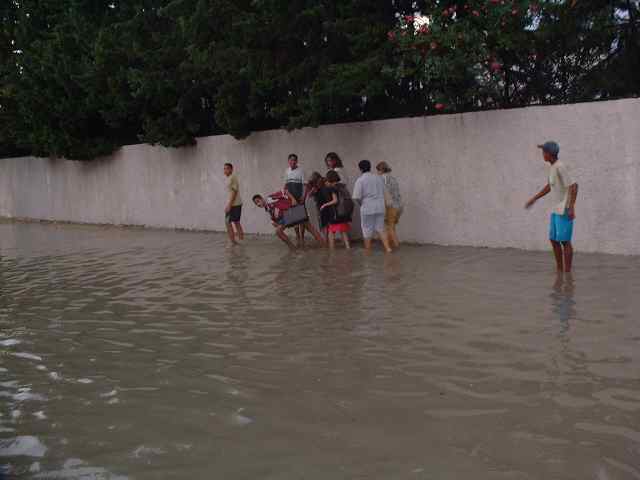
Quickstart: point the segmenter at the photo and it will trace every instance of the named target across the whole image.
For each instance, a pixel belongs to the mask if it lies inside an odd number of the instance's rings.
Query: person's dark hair
[[[233,169],[233,165],[230,163],[225,163],[224,166],[227,167],[231,167],[229,168]]]
[[[292,153],[290,154],[289,154],[287,158],[288,158],[288,160],[292,159],[292,158],[296,160],[297,162],[298,158],[297,154],[293,153]]]
[[[344,168],[342,160],[336,152],[330,152],[326,154],[325,161],[326,166],[329,168],[328,160],[331,159],[335,161],[335,168]]]
[[[324,178],[322,176],[319,172],[314,171],[311,175],[308,183],[313,187],[321,188],[322,187],[324,182]]]
[[[364,173],[372,171],[371,170],[371,165],[370,161],[366,160],[361,160],[358,164],[359,169]]]
[[[332,170],[331,170],[327,172],[326,177],[327,182],[332,183],[338,183],[341,181],[340,177],[338,173]]]
[[[263,197],[259,194],[257,194],[252,197],[252,200],[255,204],[255,201],[258,199],[262,199]]]

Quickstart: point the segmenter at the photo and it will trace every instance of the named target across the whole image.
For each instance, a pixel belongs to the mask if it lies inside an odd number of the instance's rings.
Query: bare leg
[[[295,225],[295,231],[296,235],[297,245],[299,247],[303,246],[304,238],[304,231],[302,226],[301,225],[297,225],[296,227]]]
[[[389,245],[394,245],[392,232],[391,227],[386,227],[384,234],[380,236],[382,240],[383,235],[384,236]]]
[[[392,251],[387,235],[385,235],[385,232],[379,232],[379,235],[382,242],[384,246],[386,253],[391,253]]]
[[[372,239],[370,238],[364,238],[364,244],[365,250],[370,251],[372,247]]]
[[[305,227],[312,235],[316,240],[319,243],[323,246],[327,246],[325,241],[320,233],[313,225],[307,222],[305,225]]]
[[[240,223],[241,222],[238,222],[234,223],[238,239],[242,241],[243,239],[244,241],[244,234],[243,229]]]
[[[350,242],[349,235],[347,232],[342,232],[341,235],[345,245],[346,250],[351,248]]]
[[[389,237],[389,241],[390,245],[396,248],[399,247],[400,243],[398,236],[397,237],[396,226],[394,225],[389,227],[388,231]]]
[[[328,235],[329,239],[328,237],[329,248],[333,250],[335,247],[335,233],[331,232],[329,232]]]
[[[562,242],[563,251],[564,267],[564,272],[568,273],[572,271],[573,250],[571,242]]]
[[[296,248],[294,244],[291,241],[288,236],[284,231],[284,227],[278,227],[275,232],[278,237],[279,238],[285,243],[293,250],[297,249]]]
[[[233,245],[237,245],[237,243],[235,239],[235,236],[232,224],[230,223],[226,223],[226,227],[228,235],[230,240]]]
[[[554,291],[561,294],[564,277],[562,272],[558,271],[556,273],[556,278],[554,283],[553,286]]]
[[[556,263],[558,272],[563,272],[563,255],[561,243],[551,240],[551,242]]]

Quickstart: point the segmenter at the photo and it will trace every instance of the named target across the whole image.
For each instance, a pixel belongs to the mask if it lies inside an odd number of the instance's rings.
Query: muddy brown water
[[[388,257],[379,252],[366,256],[360,249],[290,253],[274,238],[250,238],[240,248],[227,248],[224,235],[164,231],[28,224],[0,224],[0,478],[122,479],[639,479],[640,471],[640,258],[578,254],[573,278],[557,278],[548,252],[408,246]]]

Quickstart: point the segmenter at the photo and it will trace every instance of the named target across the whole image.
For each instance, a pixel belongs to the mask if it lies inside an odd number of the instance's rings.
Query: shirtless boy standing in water
[[[551,213],[549,238],[552,246],[557,266],[558,272],[571,272],[573,257],[572,237],[575,214],[575,206],[578,190],[578,184],[574,182],[570,175],[569,170],[565,164],[558,160],[560,146],[556,142],[550,141],[538,146],[542,151],[544,161],[550,164],[548,183],[541,191],[526,203],[525,208],[530,208],[536,201],[551,192],[554,199],[554,206]]]

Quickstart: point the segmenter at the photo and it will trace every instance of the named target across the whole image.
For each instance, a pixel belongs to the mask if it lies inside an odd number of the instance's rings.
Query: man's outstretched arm
[[[547,184],[544,188],[533,197],[525,204],[525,208],[530,208],[535,202],[549,193],[551,189],[549,184]]]

